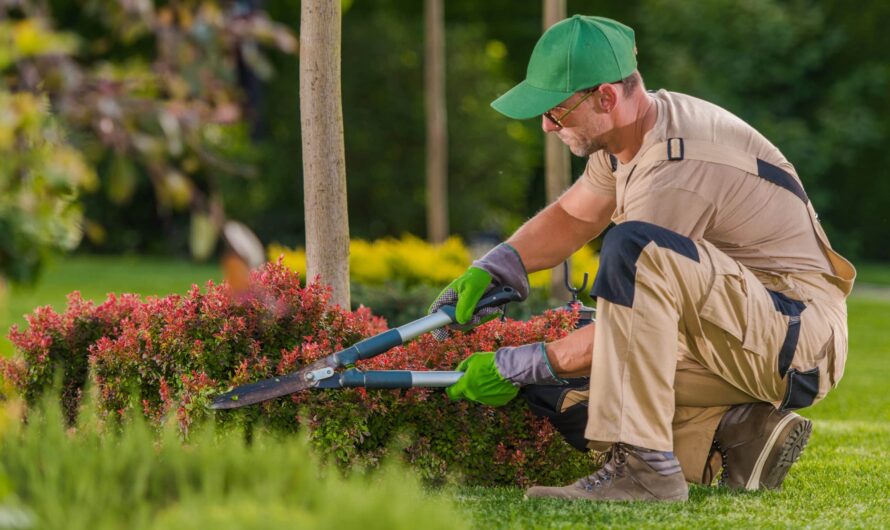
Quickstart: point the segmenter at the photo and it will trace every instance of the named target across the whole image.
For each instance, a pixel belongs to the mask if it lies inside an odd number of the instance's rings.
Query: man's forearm
[[[591,323],[573,332],[561,339],[545,345],[546,355],[551,367],[557,376],[565,378],[590,376],[593,344],[595,332],[595,323]]]
[[[568,214],[558,202],[554,202],[541,211],[516,231],[507,241],[519,254],[528,273],[551,268],[557,265],[575,252],[585,243],[598,235],[604,227],[597,223],[583,221]]]

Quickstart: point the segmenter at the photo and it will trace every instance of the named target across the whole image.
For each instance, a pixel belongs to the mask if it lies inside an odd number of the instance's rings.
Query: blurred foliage
[[[637,30],[640,68],[649,89],[667,88],[713,101],[745,119],[777,145],[796,166],[835,246],[851,256],[890,259],[890,216],[883,205],[890,196],[890,179],[877,178],[890,163],[890,152],[882,148],[888,132],[890,66],[883,57],[890,43],[874,20],[890,11],[885,3],[869,0],[852,10],[840,2],[757,0],[745,3],[721,0],[684,3],[665,0],[638,0],[622,3],[568,1],[568,10],[619,18]],[[451,1],[445,5],[451,230],[467,238],[478,232],[505,235],[544,205],[542,142],[536,121],[508,121],[488,107],[489,102],[524,77],[528,56],[541,31],[540,3]],[[351,230],[355,237],[373,238],[406,232],[424,234],[424,161],[422,3],[403,0],[355,2],[343,17],[343,93]],[[254,226],[264,239],[300,245],[303,230],[298,119],[298,65],[278,55],[273,61],[281,74],[264,89],[260,115],[261,173],[268,186],[243,186],[232,193],[230,209]],[[267,0],[264,4],[271,17],[298,30],[298,0]],[[574,174],[579,175],[585,161],[574,158]]]
[[[643,0],[636,21],[641,68],[649,88],[664,87],[713,101],[740,116],[775,144],[796,167],[834,245],[846,254],[890,258],[890,252],[881,240],[866,240],[877,235],[883,240],[890,236],[890,223],[882,206],[890,197],[890,188],[884,179],[874,179],[889,162],[884,148],[884,163],[862,172],[860,156],[882,146],[888,136],[886,114],[875,104],[882,101],[885,109],[890,99],[890,67],[877,48],[851,59],[842,59],[859,38],[857,25],[838,23],[828,2],[757,0],[742,3],[731,0],[686,3],[663,0]],[[859,12],[878,9],[889,12],[877,2],[866,2],[856,7]]]
[[[20,283],[32,283],[49,252],[77,247],[82,235],[82,208],[77,200],[80,191],[94,188],[97,182],[95,173],[84,160],[80,152],[69,144],[62,129],[49,113],[47,98],[28,93],[10,93],[0,89],[0,152],[5,153],[0,159],[0,278]],[[28,53],[36,48],[45,51],[64,41],[32,42],[32,37],[20,36],[31,31],[22,24],[12,26],[0,23],[0,33],[11,31],[18,46],[5,51]]]
[[[425,127],[423,77],[423,19],[418,7],[357,2],[344,14],[342,34],[342,78],[350,224],[353,237],[372,239],[408,232],[421,235],[425,234]],[[449,147],[449,202],[452,231],[465,236],[477,231],[507,232],[517,227],[525,217],[528,188],[543,144],[533,125],[512,121],[490,110],[488,102],[511,86],[511,78],[504,72],[506,44],[486,36],[484,21],[448,22],[446,34]],[[226,209],[232,216],[246,220],[265,241],[279,241],[290,246],[303,243],[303,204],[299,118],[299,64],[280,53],[272,60],[279,74],[262,88],[258,126],[261,154],[258,164],[263,183],[228,180]],[[268,0],[264,4],[270,16],[299,30],[299,2],[295,0]]]
[[[0,71],[15,90],[44,86],[76,143],[96,167],[105,193],[87,197],[88,235],[109,250],[185,251],[190,233],[205,242],[192,247],[206,255],[222,213],[246,222],[266,241],[279,241],[291,247],[302,244],[304,231],[299,106],[299,65],[294,54],[300,14],[300,0],[86,1],[46,0],[41,8],[9,8],[0,38],[18,44],[0,49]],[[568,11],[615,17],[637,29],[640,68],[648,88],[677,90],[721,104],[760,130],[794,162],[836,247],[853,257],[890,260],[890,214],[884,204],[890,196],[890,179],[880,178],[890,161],[884,142],[890,137],[890,64],[885,59],[890,37],[876,21],[890,16],[890,3],[866,0],[851,9],[839,0],[707,0],[691,3],[656,0],[616,2],[568,0]],[[447,94],[449,141],[449,207],[452,232],[472,240],[478,233],[502,238],[544,205],[543,148],[537,121],[510,121],[489,108],[488,103],[524,77],[528,57],[541,31],[541,2],[449,0],[446,6]],[[342,29],[343,97],[351,234],[371,240],[404,233],[424,234],[423,2],[401,0],[345,2]],[[585,160],[574,158],[574,174],[579,175]],[[7,5],[27,6],[38,2],[18,1]]]
[[[177,211],[190,213],[200,227],[192,230],[192,248],[202,249],[215,243],[215,232],[204,229],[208,218],[218,227],[224,219],[218,181],[227,176],[254,177],[252,152],[243,123],[243,98],[238,83],[239,74],[268,79],[273,69],[260,50],[261,45],[295,54],[298,43],[294,35],[259,12],[246,12],[236,3],[191,0],[171,2],[89,0],[81,3],[24,0],[0,3],[1,37],[8,48],[0,52],[0,73],[12,92],[48,92],[54,110],[90,163],[100,168],[104,199],[93,203],[100,212],[110,206],[118,210],[117,216],[127,217],[127,208],[137,197],[155,209],[155,215],[146,219],[152,226],[138,225],[138,231],[155,228],[157,217],[169,221]],[[114,216],[100,215],[93,219],[87,234],[97,244],[118,231]],[[138,192],[147,184],[154,195],[148,202]]]
[[[421,284],[434,285],[445,284],[465,271],[471,261],[470,252],[459,238],[453,237],[441,244],[434,245],[406,233],[401,239],[386,238],[369,242],[361,239],[355,239],[350,242],[350,275],[353,282],[369,285],[381,284],[387,281],[400,280],[407,286]],[[268,252],[270,260],[275,261],[280,257],[285,265],[299,273],[301,278],[306,278],[306,254],[303,248],[289,249],[279,245],[272,245]]]
[[[396,530],[414,528],[423,519],[425,528],[460,529],[467,527],[448,500],[425,492],[415,474],[393,458],[373,473],[357,469],[345,476],[323,465],[305,439],[291,437],[285,440],[265,432],[255,432],[250,440],[241,432],[218,433],[209,428],[193,434],[187,443],[181,440],[175,428],[169,424],[159,432],[137,415],[117,430],[97,420],[96,406],[86,405],[76,428],[67,427],[57,406],[48,402],[42,409],[30,410],[27,425],[15,421],[0,433],[0,492],[5,528],[78,529],[156,529],[171,530],[204,528],[227,529],[356,528]],[[0,418],[16,404],[0,403]]]

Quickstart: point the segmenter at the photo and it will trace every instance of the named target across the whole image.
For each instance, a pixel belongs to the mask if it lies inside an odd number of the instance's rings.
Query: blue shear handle
[[[392,348],[403,344],[403,339],[397,329],[390,329],[390,330],[363,340],[335,354],[341,366],[354,364],[357,360],[370,358],[380,354]]]
[[[412,379],[411,372],[402,370],[361,372],[357,370],[348,370],[340,374],[340,382],[342,387],[386,388],[412,388]]]
[[[346,366],[354,364],[357,360],[366,359],[376,356],[413,338],[422,332],[428,331],[448,324],[448,322],[429,315],[418,320],[395,329],[391,329],[378,335],[363,340],[335,354],[337,358],[339,366]],[[481,299],[477,305],[476,310],[503,305],[509,302],[521,300],[519,294],[513,287],[501,286]],[[453,306],[443,306],[441,309],[454,324],[455,319]],[[428,322],[432,319],[433,323]]]

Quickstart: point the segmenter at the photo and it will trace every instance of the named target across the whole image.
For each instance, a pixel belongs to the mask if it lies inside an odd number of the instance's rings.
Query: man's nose
[[[542,129],[545,133],[554,132],[560,130],[561,128],[545,116],[543,115],[541,116],[542,122]]]

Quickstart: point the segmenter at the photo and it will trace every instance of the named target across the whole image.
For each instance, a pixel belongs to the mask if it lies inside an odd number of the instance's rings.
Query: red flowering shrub
[[[48,307],[35,310],[25,331],[15,329],[9,334],[21,357],[0,361],[2,372],[32,403],[51,386],[57,370],[62,374],[64,408],[73,419],[88,372],[93,374],[101,414],[114,419],[134,406],[157,424],[173,414],[186,435],[191,425],[212,415],[218,424],[285,432],[307,428],[313,443],[343,465],[374,465],[400,435],[408,434],[405,455],[428,479],[439,480],[448,472],[461,472],[468,481],[481,484],[520,484],[565,481],[584,471],[590,459],[570,448],[546,421],[535,419],[520,400],[498,410],[465,402],[450,402],[441,390],[425,389],[395,390],[312,390],[240,410],[211,413],[205,407],[210,397],[232,386],[293,371],[308,363],[385,329],[387,324],[364,307],[352,313],[329,305],[327,291],[314,283],[302,288],[295,274],[280,264],[271,264],[255,274],[251,294],[234,296],[225,285],[208,284],[203,292],[195,286],[188,294],[141,300],[133,295],[112,296],[98,307],[73,293],[67,310],[61,316]],[[364,369],[448,370],[473,351],[493,351],[499,347],[560,338],[573,326],[575,315],[555,310],[526,322],[494,322],[441,343],[427,336],[360,364]]]
[[[88,347],[102,337],[115,335],[119,332],[120,326],[142,303],[138,296],[127,294],[117,297],[112,293],[103,304],[96,307],[92,301],[83,300],[78,291],[68,295],[68,308],[61,316],[48,306],[37,308],[27,319],[29,326],[24,332],[12,325],[9,336],[21,357],[12,359],[0,359],[0,367],[4,376],[18,388],[29,403],[35,402],[53,383],[56,368],[60,370],[62,389],[62,404],[68,420],[73,422],[82,389],[87,377],[89,366]]]

